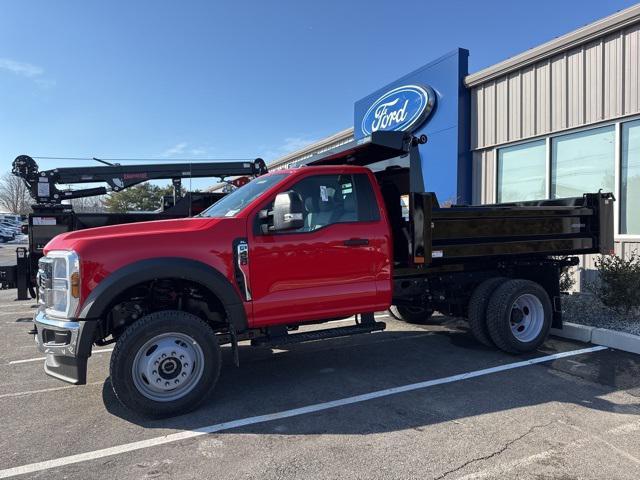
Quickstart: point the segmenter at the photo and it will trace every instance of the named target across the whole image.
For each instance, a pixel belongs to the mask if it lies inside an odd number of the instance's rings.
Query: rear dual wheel
[[[469,321],[472,333],[480,342],[486,345],[494,345],[504,351],[511,353],[522,353],[534,351],[545,341],[550,331],[553,312],[551,302],[547,293],[539,284],[528,280],[518,279],[493,278],[484,282],[474,291],[469,307]]]
[[[543,287],[536,283],[528,280],[509,280],[496,289],[492,296],[487,309],[487,327],[492,340],[498,348],[511,353],[524,353],[536,350],[547,339],[551,326],[553,312],[551,302],[547,293]]]
[[[494,292],[497,288],[509,279],[502,277],[495,277],[482,282],[474,291],[469,302],[468,315],[468,321],[472,334],[477,341],[482,344],[491,347],[495,346],[489,333],[486,318],[488,304]]]

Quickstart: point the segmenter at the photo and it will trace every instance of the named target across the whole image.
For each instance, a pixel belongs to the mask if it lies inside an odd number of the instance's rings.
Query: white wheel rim
[[[544,308],[539,298],[532,294],[523,294],[516,299],[511,308],[510,320],[511,332],[518,341],[525,343],[535,340],[543,329],[545,317]]]
[[[166,333],[154,337],[146,342],[138,351],[134,359],[132,370],[133,381],[136,388],[142,395],[154,401],[165,402],[176,400],[185,396],[197,385],[202,376],[204,368],[204,355],[202,349],[194,339],[187,335],[180,333]]]

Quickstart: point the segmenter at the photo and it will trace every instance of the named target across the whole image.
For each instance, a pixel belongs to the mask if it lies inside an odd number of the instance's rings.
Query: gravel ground
[[[594,295],[587,293],[576,293],[562,296],[562,303],[564,320],[568,322],[626,332],[631,334],[640,335],[640,311],[627,316],[619,314],[610,308],[602,304]]]

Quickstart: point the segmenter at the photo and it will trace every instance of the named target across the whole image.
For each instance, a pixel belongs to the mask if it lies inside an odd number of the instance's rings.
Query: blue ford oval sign
[[[361,128],[365,136],[377,131],[412,131],[425,121],[433,109],[436,98],[435,92],[429,86],[413,85],[405,85],[390,90],[377,99],[369,108],[363,118]]]

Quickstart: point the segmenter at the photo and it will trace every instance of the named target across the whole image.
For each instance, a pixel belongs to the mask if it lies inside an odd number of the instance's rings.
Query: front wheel
[[[221,364],[221,353],[217,338],[210,326],[193,314],[180,311],[159,311],[146,316],[128,327],[117,342],[111,358],[110,369],[111,384],[116,396],[124,406],[144,416],[160,418],[178,415],[194,409],[211,393],[219,376]]]
[[[414,324],[425,324],[430,323],[431,317],[433,313],[433,310],[417,306],[399,306],[393,305],[388,309],[391,316],[399,320]]]
[[[521,353],[534,351],[545,341],[550,331],[552,320],[552,305],[548,295],[544,288],[537,283],[527,280],[508,280],[496,289],[492,295],[487,308],[487,327],[491,338],[497,347],[504,351],[512,353]]]

